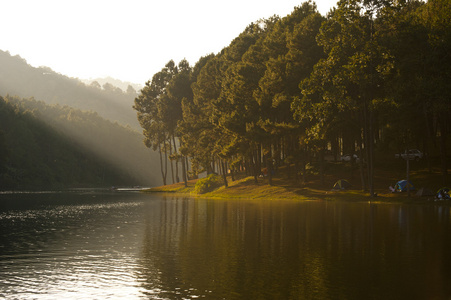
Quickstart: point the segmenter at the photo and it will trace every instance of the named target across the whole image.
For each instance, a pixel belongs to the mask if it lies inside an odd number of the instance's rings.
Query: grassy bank
[[[407,178],[405,161],[394,159],[376,167],[374,178],[374,186],[377,197],[369,197],[369,193],[362,191],[361,179],[359,166],[340,162],[328,162],[325,166],[325,174],[322,179],[315,165],[309,167],[308,173],[304,184],[294,179],[294,175],[290,176],[288,168],[279,168],[273,179],[273,185],[270,186],[267,178],[258,178],[258,183],[255,182],[253,177],[238,176],[237,180],[233,181],[228,177],[228,188],[223,186],[211,192],[200,195],[194,194],[195,180],[189,181],[186,188],[183,183],[179,183],[153,188],[147,192],[156,192],[175,193],[199,197],[220,198],[243,198],[276,200],[280,199],[303,200],[329,200],[366,201],[391,202],[425,202],[433,197],[416,197],[413,191],[409,198],[408,193],[391,193],[388,186],[394,186],[398,180]],[[426,187],[434,192],[443,186],[442,176],[438,168],[431,168],[426,161],[410,162],[409,178],[417,190],[422,187]],[[339,179],[347,179],[352,185],[352,189],[341,191],[332,191],[333,184]]]
[[[199,197],[218,198],[241,198],[256,199],[279,200],[283,199],[290,200],[307,200],[328,199],[330,200],[345,197],[346,195],[355,199],[365,197],[365,194],[356,190],[352,190],[337,192],[326,190],[307,187],[299,187],[295,185],[285,184],[276,179],[271,187],[265,179],[259,178],[257,185],[252,177],[246,177],[238,180],[228,182],[228,187],[223,186],[210,192],[199,195],[194,192],[194,188],[197,180],[189,181],[186,188],[183,183],[179,183],[153,188],[145,192],[158,192],[179,194]]]

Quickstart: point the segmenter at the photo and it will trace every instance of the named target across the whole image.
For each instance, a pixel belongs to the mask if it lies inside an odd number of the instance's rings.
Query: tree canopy
[[[291,14],[282,18],[275,16],[251,24],[221,52],[203,57],[191,68],[185,60],[176,65],[172,60],[148,82],[135,101],[135,108],[148,145],[177,162],[191,161],[189,176],[196,176],[200,171],[230,173],[241,170],[257,177],[265,167],[269,172],[269,183],[274,169],[282,165],[294,165],[295,176],[305,175],[306,164],[313,160],[322,161],[325,154],[360,153],[362,188],[373,194],[373,175],[378,153],[401,151],[407,148],[422,148],[426,154],[439,153],[444,181],[447,175],[447,141],[450,135],[449,115],[451,111],[450,90],[451,6],[447,0],[414,1],[342,0],[325,16],[320,15],[314,2],[308,1],[295,8]],[[162,177],[166,176],[165,160],[161,159]]]

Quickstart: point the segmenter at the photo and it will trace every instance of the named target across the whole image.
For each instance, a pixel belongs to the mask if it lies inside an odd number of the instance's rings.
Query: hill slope
[[[42,114],[35,111],[23,110],[23,106],[30,103],[26,102],[19,103],[19,99],[13,99],[13,103],[0,97],[0,189],[53,189],[82,186],[108,186],[120,184],[135,184],[138,180],[105,158],[91,151],[86,151],[84,145],[69,137],[65,128],[69,125],[76,127],[76,123],[63,120],[64,114],[69,115],[75,114],[74,110],[66,110],[55,107],[45,110],[45,114],[53,113],[55,118],[61,118],[59,122],[50,121],[56,126],[61,126],[57,132],[51,125],[40,120],[35,114]],[[98,119],[90,117],[93,122],[97,122],[96,127],[102,124]],[[44,106],[44,104],[35,102],[35,106]]]
[[[136,113],[132,107],[136,94],[124,93],[120,89],[104,90],[98,87],[86,85],[77,79],[68,77],[55,72],[49,68],[45,67],[35,68],[29,65],[24,59],[19,56],[12,56],[7,52],[0,51],[0,95],[6,96],[7,95],[18,96],[22,98],[28,98],[33,97],[38,100],[44,101],[48,104],[55,104],[66,105],[83,110],[89,110],[97,112],[103,118],[139,129],[139,124],[136,117]]]
[[[141,134],[127,127],[105,120],[93,112],[85,112],[66,106],[48,105],[41,101],[8,97],[1,100],[6,110],[15,112],[15,116],[10,116],[9,119],[2,120],[0,130],[4,131],[12,139],[31,139],[26,136],[13,133],[17,126],[16,121],[24,115],[33,118],[34,122],[40,122],[44,124],[55,133],[67,139],[73,146],[84,154],[92,156],[112,167],[135,184],[144,185],[154,185],[161,184],[161,180],[156,170],[159,162],[157,154],[144,146]],[[19,149],[12,148],[13,151],[26,151],[19,146]],[[32,150],[27,150],[31,155]],[[117,181],[115,185],[121,185]]]
[[[160,177],[155,170],[159,170],[159,158],[157,153],[145,147],[135,112],[132,107],[136,93],[130,92],[124,92],[118,88],[113,88],[106,90],[94,85],[87,86],[79,80],[59,74],[46,67],[34,68],[19,56],[12,56],[7,52],[0,51],[0,98],[4,95],[3,106],[12,106],[16,114],[10,117],[21,119],[23,115],[32,116],[35,122],[41,122],[51,130],[69,142],[61,151],[68,152],[66,148],[72,145],[74,151],[82,151],[81,155],[87,155],[98,161],[106,163],[122,176],[135,184],[152,186],[161,184]],[[12,119],[8,122],[3,121],[1,129],[7,138],[6,144],[10,151],[25,151],[26,143],[12,141],[16,139],[12,133],[15,126],[21,126]],[[32,165],[23,166],[21,162],[17,162],[19,169],[26,169]],[[36,158],[35,153],[29,153],[34,165]],[[39,152],[39,146],[31,148]],[[53,166],[45,166],[56,172]],[[98,184],[99,180],[93,180],[93,184]],[[71,180],[61,180],[66,183]]]

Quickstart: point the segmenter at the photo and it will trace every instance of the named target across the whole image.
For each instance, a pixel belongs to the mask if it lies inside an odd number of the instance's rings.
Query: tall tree
[[[367,176],[370,194],[374,195],[373,175],[374,157],[374,141],[376,105],[378,99],[383,98],[385,78],[392,65],[392,57],[389,51],[378,43],[377,27],[374,18],[388,2],[350,0],[341,0],[338,4],[338,8],[331,13],[327,21],[323,23],[318,39],[319,44],[324,47],[327,57],[319,62],[315,67],[310,78],[303,83],[303,103],[298,102],[296,112],[299,117],[308,117],[309,112],[315,115],[316,121],[312,132],[318,137],[326,138],[328,130],[337,118],[348,112],[356,111],[360,119],[359,123],[363,133],[368,172]],[[302,108],[307,109],[307,112],[301,112]]]
[[[324,20],[317,11],[316,5],[311,2],[305,2],[300,7],[296,7],[293,13],[282,19],[275,24],[271,33],[267,35],[263,43],[265,51],[268,55],[264,76],[259,80],[259,88],[254,94],[261,107],[262,113],[262,119],[260,123],[273,141],[273,149],[285,149],[285,155],[290,163],[294,161],[297,165],[302,156],[295,141],[299,141],[302,133],[298,123],[294,121],[291,106],[293,99],[300,94],[299,83],[311,73],[313,66],[323,55],[322,48],[315,42],[321,24]],[[285,145],[278,144],[283,141]],[[278,159],[279,155],[273,158]]]
[[[451,2],[444,0],[431,0],[423,7],[422,14],[422,20],[428,31],[428,35],[429,55],[426,56],[425,71],[426,84],[424,85],[431,110],[437,121],[440,133],[440,148],[441,166],[443,177],[443,183],[447,183],[448,172],[446,146],[446,142],[447,138],[451,132],[451,123],[448,118],[451,112],[451,103],[450,99],[451,91],[451,75],[449,68],[451,61],[450,52],[451,54]]]
[[[145,86],[141,91],[137,98],[135,98],[135,103],[133,107],[137,112],[138,121],[143,129],[143,133],[145,138],[144,142],[147,147],[151,147],[155,150],[158,149],[160,156],[160,164],[163,183],[166,186],[167,166],[167,161],[168,153],[171,149],[171,118],[168,112],[168,107],[166,102],[167,96],[166,89],[175,71],[175,64],[171,60],[162,70],[154,75],[151,81],[146,82]]]
[[[256,182],[261,168],[261,137],[262,130],[258,128],[257,123],[261,113],[258,103],[254,97],[254,92],[258,87],[258,83],[265,69],[261,48],[261,42],[266,33],[267,28],[265,21],[249,25],[243,33],[236,39],[234,44],[229,47],[228,52],[242,51],[242,56],[228,61],[229,66],[225,72],[219,101],[214,104],[215,108],[220,114],[218,120],[218,125],[234,137],[230,142],[247,143],[246,153],[239,153],[249,161],[252,166],[252,171]]]
[[[182,176],[186,186],[187,184],[186,171],[184,159],[177,150],[177,146],[176,137],[178,141],[180,137],[178,127],[183,118],[182,105],[183,100],[186,99],[186,101],[192,102],[193,95],[191,87],[192,82],[191,71],[188,61],[184,59],[178,65],[177,71],[170,81],[167,87],[167,93],[166,104],[168,129],[172,138],[171,140],[174,150],[172,159],[176,161],[176,181],[179,182],[178,173],[178,165],[179,161],[182,162]]]
[[[183,98],[182,105],[183,118],[179,125],[179,131],[181,135],[182,147],[181,151],[191,158],[193,169],[193,176],[197,176],[197,174],[205,169],[208,173],[212,172],[212,157],[214,150],[215,141],[220,135],[215,126],[213,120],[213,108],[212,104],[219,96],[221,85],[221,62],[219,58],[213,55],[210,55],[201,59],[195,66],[193,70],[192,81],[196,81],[192,84],[193,98]]]

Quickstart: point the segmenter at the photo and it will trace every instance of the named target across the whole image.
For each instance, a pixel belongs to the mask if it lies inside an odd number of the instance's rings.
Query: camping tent
[[[437,191],[436,198],[438,200],[451,200],[451,197],[449,193],[450,191],[450,189],[446,187],[443,187]]]
[[[416,196],[420,197],[427,196],[434,196],[434,194],[430,189],[426,188],[422,187],[424,188],[419,189],[417,193],[416,192]]]
[[[340,190],[352,188],[350,187],[352,186],[347,180],[341,179],[334,184],[333,189],[334,190]]]
[[[411,181],[408,182],[407,180],[401,180],[397,182],[394,188],[395,191],[398,192],[406,192],[409,185],[409,189],[410,191],[415,190],[415,189]]]

